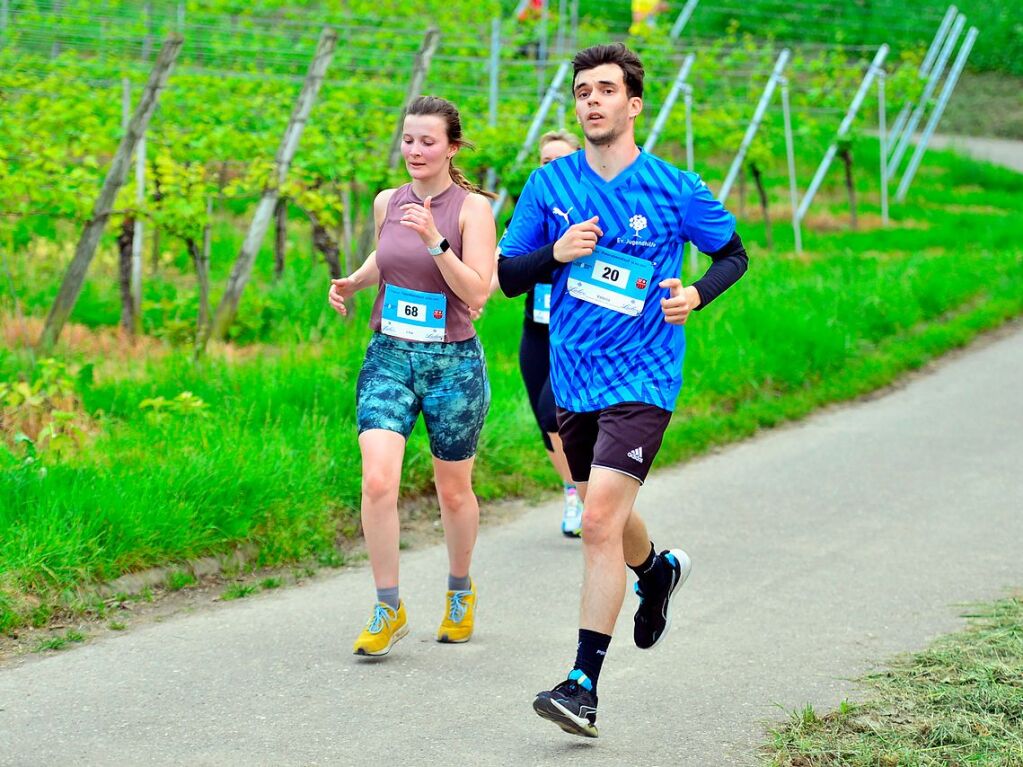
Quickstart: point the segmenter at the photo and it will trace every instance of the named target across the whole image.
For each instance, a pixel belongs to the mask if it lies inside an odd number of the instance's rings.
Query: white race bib
[[[653,276],[653,264],[647,260],[608,249],[598,245],[592,255],[573,260],[567,284],[569,294],[579,299],[631,316],[637,316],[642,312],[650,282]]]
[[[537,283],[534,287],[534,293],[532,309],[532,315],[533,321],[539,324],[549,324],[550,320],[551,290],[553,285],[546,283]]]
[[[387,335],[410,340],[432,342],[443,342],[445,338],[446,312],[446,298],[444,294],[424,292],[389,284],[386,285],[381,316],[381,331]]]

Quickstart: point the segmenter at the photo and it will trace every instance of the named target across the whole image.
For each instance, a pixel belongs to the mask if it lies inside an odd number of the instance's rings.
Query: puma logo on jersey
[[[554,207],[552,211],[555,215],[565,218],[566,224],[570,224],[569,218],[569,214],[574,210],[574,207],[570,207],[567,211],[563,211],[558,207]]]
[[[640,463],[643,463],[643,454],[642,447],[637,447],[627,453],[628,457]]]

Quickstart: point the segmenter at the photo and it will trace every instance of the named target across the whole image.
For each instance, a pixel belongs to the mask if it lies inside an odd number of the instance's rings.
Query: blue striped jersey
[[[584,151],[577,151],[533,171],[523,191],[510,225],[500,243],[502,257],[522,256],[559,239],[571,225],[597,216],[603,235],[598,244],[614,251],[650,261],[653,270],[642,311],[635,317],[575,297],[568,292],[569,265],[555,269],[550,312],[551,386],[558,406],[576,412],[590,412],[625,402],[642,402],[673,411],[681,387],[685,340],[683,327],[665,323],[659,301],[670,292],[657,286],[661,280],[680,277],[684,242],[690,241],[703,252],[714,252],[727,244],[735,230],[735,220],[698,177],[645,152],[611,181],[605,181],[590,168]]]

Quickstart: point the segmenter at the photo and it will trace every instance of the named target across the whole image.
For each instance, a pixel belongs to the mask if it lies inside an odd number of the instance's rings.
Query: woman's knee
[[[475,495],[470,483],[462,481],[449,481],[437,481],[437,491],[438,501],[443,509],[453,511],[472,510],[478,504]]]
[[[397,499],[400,481],[400,476],[394,476],[392,472],[374,468],[368,468],[364,470],[362,481],[362,492],[364,500],[372,504]]]

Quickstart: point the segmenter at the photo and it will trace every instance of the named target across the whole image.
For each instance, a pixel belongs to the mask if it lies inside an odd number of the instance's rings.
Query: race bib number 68
[[[435,342],[444,342],[446,321],[446,298],[444,294],[424,292],[389,284],[386,285],[381,317],[381,331],[388,335],[409,340]]]

